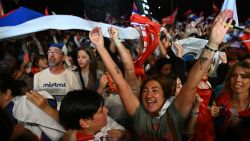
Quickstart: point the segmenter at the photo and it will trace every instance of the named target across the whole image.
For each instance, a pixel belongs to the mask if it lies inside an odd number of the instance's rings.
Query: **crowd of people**
[[[0,42],[0,94],[0,121],[1,129],[0,139],[14,141],[24,140],[31,141],[55,141],[59,140],[66,141],[109,140],[143,140],[192,141],[245,141],[250,139],[250,52],[245,48],[237,48],[234,43],[240,40],[234,35],[234,30],[230,28],[233,20],[227,18],[229,13],[226,9],[211,19],[202,17],[193,19],[189,17],[185,22],[172,25],[162,25],[162,29],[159,34],[160,39],[158,48],[148,57],[143,66],[145,74],[144,78],[136,74],[134,61],[141,52],[139,41],[123,40],[119,39],[119,32],[113,25],[108,30],[110,38],[104,38],[100,27],[95,27],[89,32],[76,30],[64,31],[58,31],[52,30],[44,31],[22,39]],[[183,59],[183,46],[177,41],[189,37],[201,38],[208,40],[198,59]],[[214,66],[214,56],[219,53],[219,63],[217,67]],[[247,23],[243,32],[250,33],[250,24]]]

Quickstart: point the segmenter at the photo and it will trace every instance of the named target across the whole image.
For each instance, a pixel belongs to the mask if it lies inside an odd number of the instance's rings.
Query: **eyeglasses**
[[[53,55],[51,54],[56,55],[61,55],[62,53],[62,51],[58,50],[52,50],[54,51],[50,50],[48,51],[48,55]]]

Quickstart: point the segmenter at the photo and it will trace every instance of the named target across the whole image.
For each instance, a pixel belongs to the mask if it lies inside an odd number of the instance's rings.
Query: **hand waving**
[[[209,41],[208,45],[214,48],[218,48],[219,44],[222,42],[227,31],[232,22],[232,20],[231,18],[229,22],[226,26],[226,23],[229,12],[228,10],[225,10],[223,11],[216,17],[212,26],[212,29],[209,37]]]
[[[95,46],[96,47],[104,46],[104,41],[101,29],[100,27],[96,27],[94,28],[89,32],[89,36],[90,40]]]

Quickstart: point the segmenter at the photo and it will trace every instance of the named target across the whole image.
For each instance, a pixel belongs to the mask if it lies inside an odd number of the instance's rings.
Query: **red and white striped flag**
[[[144,75],[144,72],[142,67],[145,61],[152,52],[156,49],[159,44],[159,36],[161,25],[158,23],[152,21],[149,17],[143,16],[141,15],[147,15],[147,13],[139,13],[139,10],[141,9],[137,9],[137,7],[135,3],[133,5],[133,11],[131,17],[130,16],[131,25],[138,28],[138,27],[141,29],[143,38],[143,44],[144,44],[142,53],[138,56],[137,60],[135,60],[135,71],[137,74],[137,76]]]

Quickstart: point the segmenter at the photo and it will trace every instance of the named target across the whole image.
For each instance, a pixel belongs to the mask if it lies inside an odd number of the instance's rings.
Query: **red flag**
[[[174,24],[175,18],[177,14],[178,10],[179,7],[177,7],[174,12],[170,15],[162,19],[162,23],[165,24]]]
[[[44,14],[45,16],[49,15],[48,8],[47,6],[46,6]]]
[[[130,20],[136,23],[140,24],[140,29],[141,27],[144,43],[143,53],[140,55],[136,61],[139,65],[143,65],[144,62],[147,58],[157,47],[159,43],[159,34],[161,26],[157,23],[152,21],[147,17],[141,16],[136,14],[132,14],[130,18]]]
[[[135,71],[137,76],[144,75],[144,73],[141,68],[142,68],[143,65],[148,56],[156,49],[159,44],[159,36],[161,25],[158,23],[154,22],[149,18],[145,16],[142,16],[137,13],[138,11],[136,6],[134,3],[133,8],[133,12],[130,18],[131,24],[132,25],[135,27],[139,27],[141,29],[143,37],[144,44],[142,53],[141,53],[135,61],[134,63],[135,67]]]
[[[190,9],[186,10],[188,11],[185,11],[183,15],[186,17],[187,17],[194,12]]]

